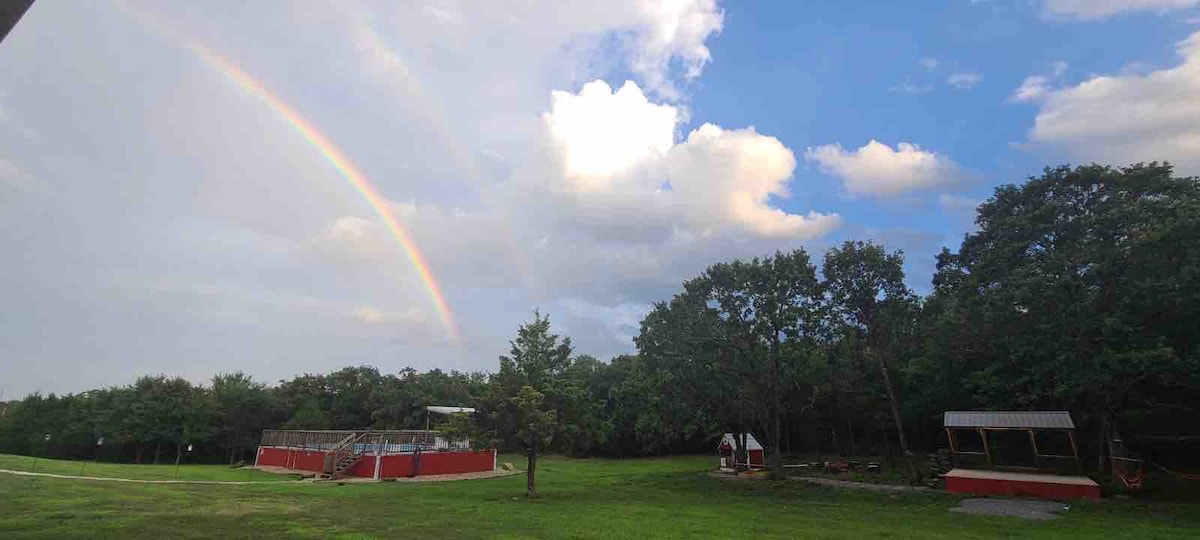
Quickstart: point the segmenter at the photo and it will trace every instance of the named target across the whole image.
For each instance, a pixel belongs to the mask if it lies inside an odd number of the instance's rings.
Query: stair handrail
[[[335,472],[339,462],[346,456],[354,454],[354,448],[360,438],[367,434],[367,432],[356,432],[350,434],[337,443],[330,451],[328,455],[329,459],[326,469],[326,473],[331,474]]]

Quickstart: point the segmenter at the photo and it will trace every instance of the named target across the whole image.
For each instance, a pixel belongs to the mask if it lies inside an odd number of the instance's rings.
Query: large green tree
[[[538,458],[552,441],[555,433],[559,429],[558,412],[551,406],[553,401],[546,396],[561,396],[564,391],[563,373],[571,366],[571,340],[551,333],[550,319],[536,312],[534,320],[519,327],[516,338],[512,342],[509,356],[500,356],[500,370],[493,378],[482,411],[493,432],[500,438],[521,448],[527,457],[527,498],[537,498],[536,477]]]
[[[939,256],[934,295],[942,308],[953,313],[941,323],[961,325],[967,332],[936,332],[942,354],[964,357],[972,368],[966,383],[980,405],[996,408],[1061,408],[1071,410],[1103,440],[1110,425],[1124,431],[1175,431],[1189,411],[1194,414],[1199,404],[1197,345],[1200,340],[1200,183],[1194,178],[1176,178],[1167,164],[1144,164],[1121,168],[1094,166],[1052,168],[1021,186],[1003,185],[978,209],[977,231],[966,236],[958,253],[944,252]],[[1103,443],[1091,448],[1101,455]]]
[[[890,364],[894,363],[900,335],[913,330],[916,313],[916,298],[904,283],[903,256],[900,252],[889,253],[881,245],[847,240],[842,246],[827,251],[823,267],[825,282],[833,309],[835,327],[840,330],[846,342],[861,345],[853,348],[854,352],[873,360],[879,371],[901,448],[912,477],[916,476],[900,410],[900,405],[891,374]]]
[[[803,249],[746,262],[718,263],[708,268],[701,276],[685,284],[685,292],[672,303],[658,306],[652,317],[648,317],[638,341],[643,353],[674,373],[660,374],[668,379],[674,374],[688,381],[690,391],[701,395],[684,396],[681,402],[708,413],[725,428],[743,436],[735,437],[740,455],[744,450],[744,432],[754,428],[767,435],[773,475],[782,478],[782,439],[789,394],[798,382],[798,374],[821,334],[821,288],[808,254]]]

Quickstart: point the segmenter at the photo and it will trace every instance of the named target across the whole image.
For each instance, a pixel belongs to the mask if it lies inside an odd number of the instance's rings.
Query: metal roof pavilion
[[[981,428],[1010,429],[1067,430],[1076,429],[1068,411],[946,411],[944,415],[944,428]]]
[[[946,432],[952,458],[959,456],[985,456],[989,466],[996,465],[989,438],[989,433],[997,431],[1027,431],[1035,467],[1041,469],[1044,459],[1074,459],[1077,468],[1083,469],[1079,457],[1078,445],[1074,432],[1075,426],[1068,411],[945,411],[944,416],[944,428]],[[1070,443],[1071,455],[1043,454],[1039,448],[1036,431],[1050,431],[1066,434]],[[977,433],[983,445],[983,452],[965,451],[959,448],[956,432],[973,431]]]

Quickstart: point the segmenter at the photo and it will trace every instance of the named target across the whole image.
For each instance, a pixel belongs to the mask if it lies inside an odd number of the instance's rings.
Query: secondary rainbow
[[[333,166],[363,197],[379,217],[418,273],[419,278],[430,296],[441,322],[449,336],[456,344],[459,340],[459,333],[451,310],[425,258],[391,211],[388,202],[374,187],[341,149],[299,113],[235,64],[197,42],[185,38],[178,33],[169,32],[146,15],[120,1],[119,6],[136,20],[154,29],[176,41],[235,82],[245,91],[261,100],[297,132]]]

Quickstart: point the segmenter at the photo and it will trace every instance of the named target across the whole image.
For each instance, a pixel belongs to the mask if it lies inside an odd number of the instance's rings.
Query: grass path
[[[539,500],[525,500],[523,476],[440,483],[303,484],[298,482],[276,482],[234,486],[80,481],[36,476],[0,475],[0,538],[77,538],[100,537],[147,538],[271,537],[318,538],[734,538],[1047,538],[1194,538],[1200,527],[1200,503],[1147,503],[1136,500],[1073,504],[1058,520],[1043,522],[952,513],[960,498],[937,492],[880,493],[838,489],[799,482],[728,482],[707,476],[713,461],[708,456],[623,460],[546,458],[539,462]]]
[[[178,469],[172,464],[122,464],[101,462],[60,460],[0,454],[0,469],[16,472],[44,473],[66,477],[76,477],[145,480],[169,480],[214,482],[276,482],[297,480],[299,475],[276,474],[245,468],[233,468],[217,465],[181,464]]]
[[[105,477],[90,476],[68,475],[38,472],[22,471],[4,469],[0,469],[0,474],[11,474],[21,476],[30,476],[63,479],[118,482],[164,484],[189,484],[212,485],[241,485],[258,483],[254,481],[218,481],[196,480],[153,480]]]

